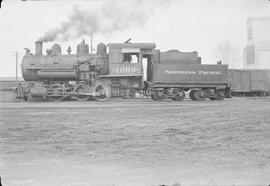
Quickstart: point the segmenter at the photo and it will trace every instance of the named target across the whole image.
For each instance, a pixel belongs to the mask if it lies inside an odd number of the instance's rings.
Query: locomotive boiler
[[[46,50],[45,56],[42,51],[42,42],[37,41],[35,54],[31,54],[29,49],[26,49],[26,53],[22,62],[22,70],[23,78],[28,82],[28,90],[26,94],[28,99],[45,99],[54,100],[73,99],[81,101],[92,99],[103,101],[107,100],[112,96],[119,96],[127,98],[133,97],[137,94],[145,96],[151,96],[153,100],[161,100],[165,99],[182,100],[185,98],[185,92],[189,91],[191,100],[203,100],[206,98],[213,100],[220,100],[229,95],[230,88],[228,84],[228,65],[205,65],[201,64],[201,59],[196,51],[192,52],[181,52],[177,50],[170,50],[163,53],[156,49],[155,43],[110,43],[106,45],[102,43],[97,45],[97,49],[95,54],[89,54],[89,47],[84,40],[77,47],[76,53],[72,55],[69,47],[67,54],[63,54],[60,45],[54,44],[51,48]]]

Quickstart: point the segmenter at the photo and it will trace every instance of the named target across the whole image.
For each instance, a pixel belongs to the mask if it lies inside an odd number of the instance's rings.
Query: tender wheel
[[[225,93],[220,91],[221,92],[217,92],[216,95],[216,100],[220,100],[218,101],[224,100],[225,96]]]
[[[189,94],[190,99],[195,100],[194,95],[194,94],[196,90],[191,90]]]
[[[206,98],[204,95],[203,91],[201,90],[196,90],[194,93],[193,98],[194,96],[194,100],[200,101],[204,101]]]
[[[154,90],[152,94],[151,93],[151,98],[155,101],[161,101],[165,99],[165,97],[164,93],[160,90]]]
[[[59,83],[54,83],[56,84],[51,84],[48,89],[48,99],[52,101],[62,101],[65,97],[64,98],[65,93],[65,89],[64,85]]]
[[[77,93],[77,95],[73,95],[72,98],[78,101],[86,101],[90,99],[90,95],[82,95],[82,93],[90,93],[91,91],[91,89],[89,85],[85,83],[80,83],[74,87],[73,92],[73,93]]]
[[[151,94],[152,93],[148,90],[144,90],[142,95],[145,97],[149,97]]]
[[[175,92],[174,97],[172,99],[176,101],[182,101],[185,97],[185,92],[182,90],[180,90],[176,89]]]
[[[111,88],[106,84],[102,82],[97,82],[93,89],[93,91],[97,93],[98,95],[99,96],[95,96],[95,99],[99,101],[105,101],[109,99],[110,99],[111,95]]]

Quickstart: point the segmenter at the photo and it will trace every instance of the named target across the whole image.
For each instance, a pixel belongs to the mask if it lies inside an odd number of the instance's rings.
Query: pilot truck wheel
[[[57,83],[53,83],[55,84],[51,84],[48,88],[48,99],[52,101],[60,101],[64,100],[65,96],[64,98],[65,92],[65,88],[63,84]]]

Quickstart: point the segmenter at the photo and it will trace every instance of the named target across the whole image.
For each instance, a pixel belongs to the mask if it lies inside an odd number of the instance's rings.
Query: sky
[[[50,38],[51,41],[44,43],[43,53],[55,43],[62,45],[62,52],[66,54],[66,50],[69,44],[74,52],[76,50],[76,46],[83,38],[90,44],[90,35],[93,35],[93,43],[94,47],[100,42],[106,43],[117,42],[123,42],[131,37],[131,42],[154,42],[161,51],[165,51],[171,49],[176,49],[187,52],[193,51],[197,51],[202,58],[202,63],[207,64],[214,64],[217,60],[213,54],[213,50],[216,45],[221,42],[228,41],[243,50],[247,42],[247,27],[246,22],[248,17],[261,16],[270,16],[270,1],[266,0],[152,0],[64,0],[50,0],[46,1],[34,0],[30,1],[12,0],[3,0],[0,12],[0,77],[14,77],[16,72],[14,51],[19,51],[19,64],[21,64],[22,57],[25,53],[23,48],[30,48],[33,53],[35,52],[35,41],[43,38],[49,34],[62,33]],[[242,68],[242,59],[235,65],[236,68]],[[21,76],[20,69],[19,70],[19,76]]]

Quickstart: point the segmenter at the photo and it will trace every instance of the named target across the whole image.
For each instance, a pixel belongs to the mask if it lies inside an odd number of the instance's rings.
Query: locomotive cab
[[[112,74],[115,74],[114,70],[119,70],[116,68],[117,69],[114,68],[115,64],[129,64],[126,66],[133,67],[140,67],[141,69],[136,69],[135,71],[140,74],[142,75],[142,67],[141,67],[144,60],[150,60],[153,53],[154,47],[155,49],[155,44],[153,43],[110,43],[109,45],[108,43],[109,53],[109,60],[110,66],[112,70]],[[126,68],[128,69],[122,69],[118,74],[124,73],[129,74],[134,70],[130,69]],[[137,64],[138,65],[133,65],[133,64]],[[129,72],[129,70],[131,70],[130,73]]]
[[[112,87],[112,96],[118,96],[131,97],[135,96],[135,92],[144,88],[146,84],[143,82],[147,80],[147,67],[151,62],[153,51],[155,47],[155,43],[111,43],[107,45],[109,49],[109,75],[103,75],[102,78],[106,79],[107,83]]]

